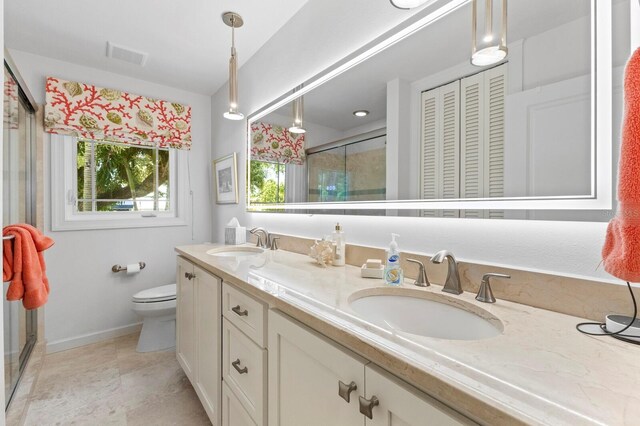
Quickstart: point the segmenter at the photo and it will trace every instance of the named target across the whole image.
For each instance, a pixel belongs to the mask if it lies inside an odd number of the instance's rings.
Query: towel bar
[[[111,269],[114,273],[125,271],[127,271],[127,267],[126,266],[116,265],[118,264],[114,265],[113,265]],[[144,269],[146,267],[146,263],[144,262],[139,262],[140,268],[140,270]]]
[[[15,236],[13,235],[6,235],[8,236],[3,236],[2,238],[3,242],[5,240],[10,240],[15,238]]]

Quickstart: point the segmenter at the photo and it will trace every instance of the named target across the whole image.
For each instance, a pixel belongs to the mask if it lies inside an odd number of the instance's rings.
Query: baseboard
[[[46,343],[46,353],[51,353],[58,352],[79,347],[130,334],[140,331],[142,323],[137,323],[124,326],[87,334],[71,338],[63,339]]]

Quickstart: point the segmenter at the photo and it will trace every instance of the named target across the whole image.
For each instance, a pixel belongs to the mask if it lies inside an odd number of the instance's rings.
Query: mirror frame
[[[246,194],[247,212],[267,212],[304,210],[307,214],[317,210],[375,210],[480,209],[523,210],[610,210],[613,206],[612,123],[613,74],[612,69],[612,3],[607,0],[591,0],[591,158],[591,194],[582,196],[514,197],[435,200],[394,200],[347,202],[251,204],[249,196],[251,149],[251,123],[263,117],[363,62],[378,53],[408,37],[471,2],[471,0],[451,0],[443,2],[437,1],[394,28],[303,83],[301,89],[290,91],[249,115],[247,119],[247,181]]]

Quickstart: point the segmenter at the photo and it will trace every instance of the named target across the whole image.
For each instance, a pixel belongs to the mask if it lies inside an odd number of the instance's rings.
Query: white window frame
[[[188,181],[186,174],[188,170],[187,164],[187,153],[173,149],[169,149],[170,175],[170,194],[171,211],[161,211],[97,212],[78,212],[76,206],[77,202],[76,173],[77,137],[52,134],[50,146],[51,172],[51,226],[53,231],[90,230],[101,229],[136,228],[175,226],[189,226],[188,204],[189,189],[185,186]]]

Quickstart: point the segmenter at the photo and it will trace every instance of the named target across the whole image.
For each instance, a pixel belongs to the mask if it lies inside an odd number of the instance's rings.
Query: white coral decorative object
[[[317,263],[323,267],[332,264],[334,257],[334,252],[333,245],[331,241],[323,240],[320,241],[316,240],[314,244],[310,249],[309,256],[314,259]]]

